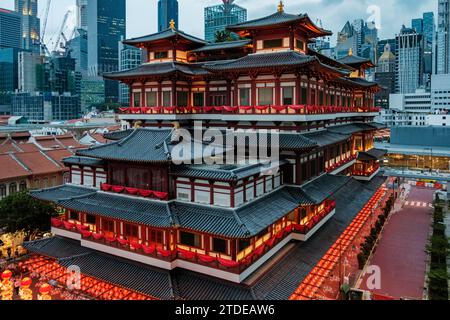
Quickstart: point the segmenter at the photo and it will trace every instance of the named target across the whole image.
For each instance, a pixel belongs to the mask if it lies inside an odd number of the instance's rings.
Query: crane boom
[[[43,17],[43,27],[41,37],[41,42],[44,42],[45,35],[47,26],[49,11],[51,4],[51,0],[47,0],[47,2],[45,10]]]
[[[59,30],[58,35],[56,42],[55,41],[55,46],[53,51],[58,51],[58,48],[60,44],[61,38],[61,36],[63,32],[67,22],[69,14],[71,13],[71,10],[68,10],[64,16],[62,24],[60,28],[60,32]]]

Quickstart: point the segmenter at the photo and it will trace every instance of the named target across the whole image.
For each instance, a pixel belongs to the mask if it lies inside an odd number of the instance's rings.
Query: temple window
[[[140,92],[134,92],[133,95],[133,106],[136,107],[140,107],[140,102],[141,96]]]
[[[307,104],[307,99],[308,93],[307,88],[303,87],[301,89],[301,104]]]
[[[186,107],[188,104],[188,92],[184,91],[177,91],[177,106],[184,107]]]
[[[282,90],[282,104],[286,106],[287,105],[293,105],[294,103],[294,87],[283,87]]]
[[[264,40],[263,43],[263,49],[279,48],[283,47],[283,39],[279,38],[281,39],[276,39]]]
[[[325,91],[321,90],[319,92],[319,105],[322,106],[324,105],[324,92]]]
[[[250,239],[240,239],[238,242],[238,250],[239,252],[244,250],[251,246],[251,242]]]
[[[239,100],[240,98],[239,105],[242,106],[250,106],[250,88],[240,88],[239,91]]]
[[[115,228],[114,227],[114,221],[110,220],[102,220],[102,227],[104,231],[109,232],[114,232]]]
[[[302,40],[296,39],[296,48],[301,50],[304,51],[305,49],[305,44]]]
[[[153,243],[162,244],[163,242],[163,232],[158,230],[150,230],[148,234],[148,238],[149,242]]]
[[[202,246],[201,236],[200,235],[188,232],[181,231],[180,234],[180,244],[185,245],[190,247],[201,248]]]
[[[129,238],[137,238],[139,237],[138,226],[129,224],[125,224],[124,227],[124,235]]]
[[[273,88],[258,88],[258,102],[260,106],[273,105]]]
[[[162,106],[167,107],[167,106],[171,106],[171,91],[163,91],[162,96]]]
[[[212,251],[216,252],[217,253],[227,254],[228,250],[227,249],[227,241],[223,239],[213,238],[212,241]]]
[[[204,93],[202,92],[194,92],[193,95],[193,106],[198,107],[204,106]]]
[[[94,225],[96,224],[96,217],[92,215],[87,214],[86,217],[86,223]]]
[[[158,51],[160,52],[155,52],[154,55],[154,59],[167,59],[168,57],[168,51]]]
[[[146,92],[146,106],[149,107],[153,107],[157,106],[157,92]]]
[[[69,214],[69,219],[72,220],[78,221],[79,219],[79,213],[74,211],[70,211]]]

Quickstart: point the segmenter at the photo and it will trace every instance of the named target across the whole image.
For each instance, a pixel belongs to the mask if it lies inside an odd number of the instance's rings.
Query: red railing
[[[119,194],[125,194],[129,195],[142,197],[147,198],[153,198],[161,200],[168,200],[169,194],[166,192],[162,192],[151,190],[127,187],[107,184],[102,182],[101,186],[101,190],[107,192],[111,192]]]
[[[305,235],[307,234],[323,220],[335,209],[336,205],[336,201],[332,201],[319,213],[313,217],[306,223],[302,225],[298,225],[296,224],[292,225],[292,231],[296,233],[304,234]]]
[[[331,106],[301,105],[284,105],[282,106],[215,106],[193,107],[177,107],[173,106],[167,107],[133,107],[119,108],[119,112],[122,114],[201,114],[282,114],[310,115],[319,114],[355,113],[379,112],[381,108],[375,107],[353,107]]]
[[[328,173],[332,172],[338,168],[356,159],[357,158],[357,154],[355,154],[343,160],[339,161],[336,163],[332,165],[327,168],[326,167],[326,172]]]

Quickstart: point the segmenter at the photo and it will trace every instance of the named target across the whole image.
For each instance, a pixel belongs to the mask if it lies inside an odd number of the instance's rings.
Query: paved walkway
[[[430,189],[422,189],[415,187],[411,187],[410,191],[402,201],[402,205],[397,209],[386,226],[380,243],[371,261],[371,265],[379,266],[381,270],[381,288],[371,291],[378,294],[390,296],[399,299],[403,297],[417,299],[422,299],[424,290],[427,257],[426,248],[429,236],[433,209],[429,204],[432,204],[434,190]],[[367,276],[365,276],[361,284],[361,289],[367,290]]]

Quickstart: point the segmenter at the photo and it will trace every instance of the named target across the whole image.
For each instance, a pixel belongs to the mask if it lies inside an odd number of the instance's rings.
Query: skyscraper
[[[400,33],[396,38],[396,45],[397,49],[396,56],[396,93],[414,93],[423,83],[423,36],[413,29],[403,26]]]
[[[21,40],[22,36],[21,31],[21,16],[16,12],[0,8],[0,49],[5,48],[21,48],[22,46]]]
[[[439,0],[438,9],[438,22],[436,38],[435,47],[435,56],[433,60],[434,64],[434,73],[439,74],[450,74],[450,0]]]
[[[159,32],[169,28],[170,22],[173,19],[177,28],[179,28],[178,20],[179,14],[178,1],[176,0],[159,0],[158,3],[158,30]]]
[[[22,48],[27,50],[31,50],[35,52],[40,52],[40,20],[37,16],[38,10],[38,0],[15,0],[15,11],[21,15],[22,21]]]
[[[87,9],[88,11],[88,71],[90,76],[101,76],[104,72],[117,71],[119,66],[118,47],[119,40],[126,35],[126,0],[89,0]],[[118,102],[118,83],[115,81],[105,80],[105,98],[107,102]]]
[[[412,19],[411,24],[412,29],[413,29],[418,33],[423,34],[423,19],[421,18],[415,18],[417,19]]]
[[[433,41],[435,30],[434,13],[432,12],[427,12],[423,14],[423,33],[426,43],[426,45],[430,47],[431,48]]]
[[[88,24],[88,15],[87,11],[88,5],[88,0],[76,0],[77,12],[77,28],[87,30]]]
[[[227,26],[247,21],[247,9],[234,4],[234,0],[222,0],[223,4],[207,7],[204,9],[205,31],[205,40],[211,42],[215,42],[215,35],[217,31],[223,31]]]
[[[396,60],[395,56],[391,50],[391,46],[386,42],[383,54],[379,57],[378,63],[375,74],[375,80],[380,86],[383,89],[375,95],[376,103],[377,106],[387,109],[389,106],[389,95],[395,91],[395,70]]]
[[[132,46],[124,45],[120,40],[119,45],[119,70],[122,71],[132,69],[138,67],[142,62],[142,53],[141,49]],[[121,83],[119,86],[119,102],[123,105],[129,105],[129,86]]]
[[[377,56],[378,30],[373,22],[366,22],[361,19],[357,19],[352,24],[347,21],[342,30],[338,33],[336,51],[336,58],[339,59],[346,56],[350,50],[350,48],[355,55],[376,61]]]

